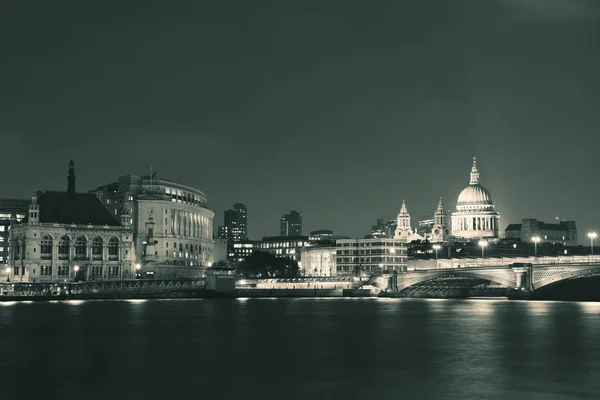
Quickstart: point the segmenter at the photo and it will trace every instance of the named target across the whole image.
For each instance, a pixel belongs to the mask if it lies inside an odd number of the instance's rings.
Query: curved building
[[[127,175],[120,177],[118,181],[100,187],[92,191],[112,214],[129,223],[132,227],[134,246],[134,261],[139,267],[139,276],[146,278],[194,278],[202,275],[204,267],[210,267],[213,261],[213,212],[207,208],[207,199],[205,194],[200,190],[175,182],[150,176]]]
[[[476,164],[476,159],[473,157],[473,164],[470,176],[470,182],[468,186],[463,189],[458,198],[456,207],[456,211],[452,213],[452,236],[458,238],[470,239],[485,238],[497,238],[499,231],[499,215],[496,211],[490,192],[479,183],[479,173]]]

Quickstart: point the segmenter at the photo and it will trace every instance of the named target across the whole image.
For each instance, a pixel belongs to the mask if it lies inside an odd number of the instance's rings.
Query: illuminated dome
[[[470,177],[470,181],[468,186],[464,188],[458,197],[456,211],[452,213],[452,236],[469,240],[485,238],[497,238],[499,235],[499,214],[495,211],[495,207],[489,191],[479,184],[479,173],[477,167],[475,158],[474,157]]]
[[[458,198],[457,206],[468,205],[489,205],[493,204],[489,191],[479,184],[473,184],[466,187],[460,194]]]

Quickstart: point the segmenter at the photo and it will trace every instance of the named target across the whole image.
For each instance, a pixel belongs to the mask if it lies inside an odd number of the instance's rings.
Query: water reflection
[[[28,387],[28,397],[66,398],[89,396],[88,388],[95,387],[93,397],[114,398],[112,388],[119,387],[122,398],[196,398],[199,394],[219,398],[301,399],[318,398],[496,399],[572,398],[594,398],[599,386],[594,372],[600,370],[599,306],[591,303],[525,302],[485,300],[340,299],[240,299],[229,301],[87,301],[76,306],[69,302],[0,306],[0,371],[11,370],[14,377],[3,389],[3,398],[18,398],[18,388]],[[31,366],[45,365],[51,360],[52,374],[37,374],[36,385],[29,385]],[[56,379],[70,382],[64,387],[55,386]]]

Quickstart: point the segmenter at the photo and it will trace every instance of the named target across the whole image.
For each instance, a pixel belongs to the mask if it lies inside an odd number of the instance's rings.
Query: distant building
[[[287,214],[285,214],[281,217],[280,224],[280,236],[302,236],[302,213],[295,211],[291,211]]]
[[[246,239],[236,242],[230,243],[228,253],[228,260],[235,262],[241,262],[251,255],[260,248],[260,241],[254,241]]]
[[[430,216],[424,216],[417,222],[416,233],[424,237],[429,238],[431,235],[434,224],[434,219]]]
[[[155,173],[147,176],[131,175],[119,176],[118,181],[104,185],[92,191],[115,217],[128,220],[132,227],[135,253],[133,262],[141,264],[142,272],[145,276],[151,275],[156,278],[166,279],[173,278],[195,278],[203,275],[205,268],[213,264],[213,221],[214,213],[208,209],[206,195],[201,191],[186,185],[157,177]]]
[[[218,228],[218,238],[223,239],[230,239],[236,242],[247,238],[247,207],[242,203],[235,203],[232,209],[224,210],[224,225]]]
[[[28,212],[29,206],[31,202],[30,200],[16,199],[0,199],[0,276],[7,273],[2,265],[8,263],[9,251],[9,234],[11,219],[13,218],[18,222],[25,218]]]
[[[542,242],[547,242],[555,244],[560,243],[569,246],[576,246],[578,238],[576,225],[575,221],[561,221],[558,223],[546,223],[532,218],[522,219],[521,224],[509,224],[505,230],[505,239],[517,239],[523,242],[532,242],[532,237],[539,237]]]
[[[76,193],[74,162],[70,161],[67,192],[37,192],[32,198],[27,215],[20,223],[13,219],[10,231],[10,257],[11,281],[43,281],[101,280],[134,278],[131,226],[128,220],[120,221],[105,208],[94,194]]]
[[[301,273],[306,276],[333,276],[337,275],[336,266],[336,247],[326,246],[328,247],[317,246],[313,247],[301,248]]]
[[[336,241],[336,266],[337,274],[342,275],[354,275],[362,273],[405,271],[407,263],[407,244],[405,240],[388,238],[379,238],[377,239],[341,239]]]
[[[372,233],[365,238],[393,238],[397,225],[397,220],[392,220],[386,221],[383,219],[377,219],[376,224],[372,226],[371,232]]]
[[[308,236],[282,236],[280,237],[265,237],[254,247],[254,251],[258,250],[270,253],[278,257],[287,257],[299,262],[301,261],[301,251],[302,249],[311,245]]]
[[[311,231],[309,235],[309,240],[312,241],[330,240],[333,236],[333,231],[331,230],[317,230],[315,231]]]
[[[228,262],[228,239],[220,239],[218,238],[214,240],[213,257],[214,263],[223,262]]]

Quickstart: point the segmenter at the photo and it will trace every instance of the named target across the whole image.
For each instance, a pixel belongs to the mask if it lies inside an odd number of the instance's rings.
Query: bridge
[[[505,288],[510,292],[518,292],[523,297],[549,285],[565,281],[600,276],[600,262],[580,262],[566,263],[543,263],[539,264],[527,263],[515,263],[508,265],[471,266],[462,268],[447,268],[412,271],[395,274],[373,275],[355,285],[355,289],[373,288],[377,292],[385,291],[396,295],[409,297],[413,295],[436,292],[449,295],[460,293],[478,286],[489,284]]]

